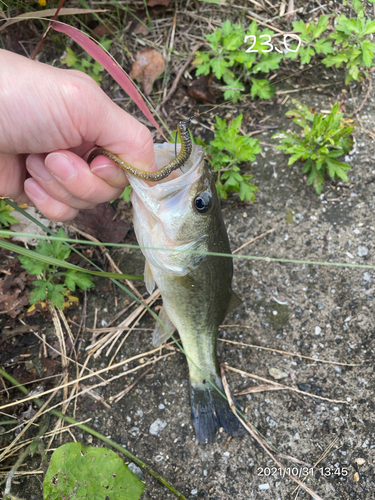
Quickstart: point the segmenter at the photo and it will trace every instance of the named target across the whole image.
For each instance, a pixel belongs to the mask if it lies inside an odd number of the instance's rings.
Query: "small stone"
[[[364,464],[365,463],[365,459],[361,458],[357,458],[356,462],[358,466],[359,465],[360,466]]]
[[[167,426],[167,422],[160,419],[156,419],[151,425],[149,431],[150,434],[154,435],[159,436],[163,429]]]
[[[259,487],[260,490],[268,490],[269,488],[269,484],[267,483],[263,484],[260,484]]]
[[[358,256],[362,257],[368,255],[369,251],[368,247],[364,246],[359,246],[357,250],[357,252]]]
[[[288,373],[287,373],[276,368],[271,368],[269,369],[269,373],[274,379],[279,380],[288,377]]]
[[[144,478],[143,472],[138,466],[131,462],[128,465],[129,470],[141,480],[145,479]]]
[[[315,329],[315,334],[318,335],[321,333],[321,328],[318,326],[316,326]]]
[[[354,480],[355,482],[359,482],[360,477],[359,476],[358,472],[357,471],[354,475]]]

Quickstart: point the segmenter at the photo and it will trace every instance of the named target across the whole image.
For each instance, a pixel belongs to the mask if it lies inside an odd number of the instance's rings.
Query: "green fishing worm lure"
[[[187,125],[196,115],[187,120],[179,122],[177,129],[181,144],[181,150],[167,165],[155,172],[149,172],[135,168],[122,160],[116,155],[103,148],[95,148],[90,154],[87,161],[90,164],[94,158],[100,155],[105,156],[111,160],[117,165],[133,176],[140,178],[147,181],[159,181],[169,176],[171,172],[183,166],[190,157],[192,150],[192,142]]]

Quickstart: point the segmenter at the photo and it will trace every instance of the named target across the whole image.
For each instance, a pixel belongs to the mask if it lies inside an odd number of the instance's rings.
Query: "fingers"
[[[24,159],[22,155],[0,154],[0,196],[4,197],[8,197],[19,203],[27,203],[28,199],[24,191],[24,183],[26,176],[26,171],[24,167]]]
[[[128,183],[124,172],[107,160],[92,171],[84,160],[70,151],[57,151],[47,155],[30,155],[26,162],[27,169],[32,178],[27,180],[25,184],[25,191],[30,199],[42,213],[52,220],[69,220],[75,217],[79,209],[93,208],[96,204],[115,199],[121,194],[124,188]]]
[[[27,195],[37,208],[48,218],[52,221],[59,222],[68,221],[74,219],[80,211],[51,197],[34,179],[30,178],[25,181],[24,188]]]

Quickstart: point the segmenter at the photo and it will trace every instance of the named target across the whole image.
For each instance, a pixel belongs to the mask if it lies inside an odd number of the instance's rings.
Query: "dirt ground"
[[[283,371],[288,376],[279,382],[319,397],[307,396],[290,390],[264,391],[236,397],[249,420],[279,452],[310,465],[320,462],[305,479],[306,484],[325,500],[373,499],[375,486],[374,353],[375,330],[371,311],[375,297],[375,269],[257,261],[234,258],[234,289],[244,302],[225,319],[228,326],[221,329],[218,350],[220,360],[237,369],[274,381],[269,372],[271,368]],[[232,250],[254,238],[272,230],[243,249],[238,254],[305,261],[373,265],[375,225],[372,221],[374,183],[367,183],[375,177],[375,142],[364,130],[374,131],[375,111],[375,85],[356,123],[354,149],[346,159],[351,166],[348,185],[334,185],[320,197],[305,183],[299,162],[288,168],[286,155],[275,149],[276,142],[271,139],[276,130],[286,130],[294,125],[283,114],[293,108],[292,97],[318,110],[327,110],[339,99],[351,112],[353,103],[343,84],[344,75],[321,70],[318,83],[310,71],[298,82],[300,86],[316,85],[315,89],[290,93],[297,83],[293,78],[282,83],[272,104],[262,104],[263,119],[268,115],[267,126],[279,127],[257,134],[264,152],[247,168],[259,190],[254,204],[241,203],[234,197],[222,204]],[[279,500],[312,497],[300,489],[297,494],[292,480],[275,471],[278,467],[249,435],[231,438],[221,432],[214,444],[203,446],[197,444],[191,422],[188,388],[188,369],[182,353],[170,351],[170,355],[155,364],[153,370],[140,380],[128,394],[115,404],[113,397],[136,380],[142,371],[96,390],[105,400],[106,406],[87,397],[78,399],[76,419],[82,421],[119,443],[157,470],[189,499]],[[98,280],[96,289],[88,293],[87,327],[93,327],[96,308],[98,326],[107,324],[118,312],[113,291],[106,280]],[[152,318],[146,315],[137,326],[147,329],[132,332],[115,362],[152,349]],[[41,345],[30,333],[13,343],[16,351],[0,351],[0,364],[17,372],[16,352],[31,352],[30,362],[37,363]],[[42,499],[42,475],[18,477],[11,492],[28,500]],[[142,496],[144,500],[173,499],[173,495],[151,476],[138,470],[147,487]],[[122,261],[121,271],[136,274],[143,273],[143,258],[138,250],[130,250]],[[266,382],[228,371],[229,384],[234,393]],[[34,316],[26,320],[53,342],[55,332],[48,317]],[[104,445],[98,440],[72,428],[75,439],[86,445]],[[180,88],[175,97],[182,110],[192,102]],[[243,130],[245,134],[255,108],[244,106]],[[99,369],[107,366],[109,358],[103,356],[89,363],[91,368]],[[0,448],[9,444],[9,435],[0,427]],[[27,460],[26,468],[40,470],[40,458]],[[157,436],[150,432],[159,419],[165,426]],[[354,89],[357,107],[364,97],[358,84]],[[81,347],[83,356],[92,334],[86,331]],[[208,132],[197,124],[194,134],[204,139]],[[266,347],[274,350],[231,344],[225,340]],[[128,299],[119,289],[116,293],[119,305]],[[127,364],[126,369],[138,366],[139,360]],[[0,316],[0,327],[4,329],[7,320]],[[231,106],[221,114],[232,113],[235,107]],[[293,470],[294,462],[282,462]],[[120,254],[114,251],[113,256],[117,263]],[[126,241],[136,243],[130,233]],[[19,324],[16,320],[10,323],[13,329]],[[63,442],[72,441],[71,436],[65,436]]]
[[[237,397],[251,422],[280,452],[313,465],[335,439],[334,445],[317,467],[325,468],[307,477],[306,484],[325,499],[373,499],[375,467],[375,434],[373,390],[375,382],[372,358],[375,332],[372,323],[372,309],[375,291],[373,270],[315,265],[264,262],[235,259],[234,288],[243,301],[242,305],[226,318],[226,324],[238,326],[224,327],[220,331],[219,358],[231,366],[271,380],[269,369],[276,368],[289,374],[282,383],[325,399],[304,396],[291,391],[262,392]],[[108,408],[87,398],[79,401],[76,418],[81,421],[91,418],[89,425],[122,444],[161,473],[189,498],[228,499],[280,499],[295,498],[293,482],[268,468],[277,467],[249,435],[230,439],[222,432],[214,444],[203,446],[197,445],[191,423],[188,390],[188,370],[182,354],[177,353],[157,363],[151,373],[142,379],[128,395]],[[254,204],[223,203],[223,211],[233,249],[269,230],[274,230],[239,253],[259,256],[311,261],[371,264],[374,249],[372,211],[374,205],[373,184],[366,184],[375,174],[371,159],[374,155],[374,141],[358,125],[355,131],[355,148],[347,159],[353,167],[349,174],[350,185],[319,196],[305,185],[298,165],[287,167],[287,158],[275,148],[271,136],[274,130],[266,131],[259,136],[264,152],[250,168],[259,190]],[[94,308],[98,308],[98,324],[111,319],[116,313],[113,294],[98,287],[89,296],[89,313],[87,325],[92,325]],[[330,108],[343,88],[339,85],[329,90],[297,94],[302,101],[320,110]],[[116,361],[152,349],[151,332],[136,332],[130,336]],[[31,500],[41,498],[41,479],[36,476],[18,479],[13,492]],[[264,114],[271,115],[267,123],[284,129],[292,124],[283,114],[294,106],[289,100],[283,105],[265,107]],[[172,494],[147,474],[142,473],[147,486],[142,499],[174,498]],[[135,379],[136,375],[96,390],[107,401]],[[363,127],[371,130],[375,114],[375,93],[373,92],[360,116]],[[142,272],[143,261],[137,250],[130,250],[122,267],[123,271]],[[263,382],[229,372],[230,385],[234,392]],[[330,361],[326,363],[289,355],[226,343],[227,339]],[[102,445],[99,441],[73,430],[75,438],[85,444]],[[150,434],[150,426],[158,419],[167,424],[158,436]],[[147,318],[139,325],[149,329],[154,324],[151,318]],[[43,327],[47,337],[54,332],[46,322]],[[106,366],[107,358],[94,362],[97,368]],[[297,498],[308,498],[307,494],[300,490]],[[89,337],[87,333],[81,348],[86,347]],[[357,366],[342,366],[334,362],[353,364]],[[364,459],[363,465],[357,465],[357,459]]]

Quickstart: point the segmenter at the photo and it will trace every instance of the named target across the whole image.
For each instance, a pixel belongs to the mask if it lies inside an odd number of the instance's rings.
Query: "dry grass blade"
[[[4,458],[8,451],[10,451],[14,446],[21,438],[34,422],[42,413],[44,409],[45,409],[56,394],[58,390],[59,389],[53,389],[55,390],[49,392],[53,392],[53,393],[49,398],[43,405],[28,422],[24,429],[23,428],[23,432],[19,433],[12,442],[8,445],[0,456],[0,463]]]
[[[153,366],[150,366],[147,370],[140,375],[132,384],[122,391],[115,396],[114,397],[114,402],[116,403],[122,399],[122,397],[123,397],[132,390],[132,388],[136,386],[141,379],[150,372],[153,368]],[[168,353],[167,356],[169,355]]]
[[[144,305],[150,306],[160,297],[160,292],[157,288],[151,296],[138,306],[136,310],[132,313],[122,322],[118,325],[118,329],[114,332],[111,332],[107,335],[103,337],[86,348],[86,350],[90,350],[90,354],[97,358],[101,354],[103,349],[110,343],[114,344],[121,335],[123,331],[122,328],[124,325],[127,329],[134,320],[134,326],[139,321],[140,317],[144,315],[147,310]],[[108,354],[112,348],[112,346],[107,353]]]
[[[230,366],[225,363],[225,368],[237,373],[244,375],[257,380],[260,380],[281,388],[285,388],[297,393],[307,396],[327,401],[337,403],[344,404],[348,404],[348,402],[343,400],[338,400],[327,398],[310,393],[291,387],[271,381],[271,380],[241,370]],[[247,394],[247,388],[241,392],[241,396],[242,395]],[[239,395],[240,393],[236,393]]]
[[[290,473],[276,458],[270,450],[269,446],[256,430],[249,426],[239,415],[232,397],[230,391],[226,378],[225,374],[225,370],[226,366],[221,365],[221,375],[223,383],[224,390],[230,406],[232,411],[244,427],[249,433],[260,445],[264,450],[272,459],[277,465],[280,468],[295,482],[316,500],[323,500],[320,496],[305,485]]]
[[[273,228],[269,230],[256,237],[245,243],[232,252],[232,254],[236,254],[238,252],[242,249],[250,244],[255,241],[262,238],[268,234],[274,231],[275,231],[276,228]]]
[[[55,15],[57,9],[53,8],[54,9],[46,9],[41,12],[42,16],[37,14],[39,12],[28,12],[7,20],[0,28],[0,32],[8,27],[12,24],[31,19],[39,19],[43,18],[52,17]],[[94,13],[105,12],[105,10],[101,9],[91,9],[69,8],[61,8],[58,14],[59,16],[66,15],[74,15]]]
[[[234,341],[223,339],[217,339],[223,342],[255,348],[266,350],[286,355],[308,359],[315,362],[331,364],[343,366],[361,366],[361,363],[353,364],[345,363],[333,361],[325,360],[319,358],[315,358],[307,356],[286,351],[279,350],[262,346],[250,344]],[[220,325],[220,327],[236,327],[243,328],[241,325]]]
[[[116,273],[122,274],[120,270],[116,264],[113,260],[106,247],[102,246],[99,246],[100,249],[109,261],[112,268],[113,272],[118,272]],[[73,231],[81,235],[87,239],[94,242],[100,243],[100,241],[89,234],[71,225],[67,226]],[[138,291],[130,280],[125,280],[126,285],[128,286],[141,301],[143,301],[143,297]]]
[[[98,375],[115,369],[137,359],[148,356],[157,352],[160,352],[160,346],[150,351],[144,352],[110,366],[103,368],[92,374],[88,374],[84,376],[62,384],[56,388],[50,389],[36,395],[32,395],[20,400],[9,403],[0,407],[0,410],[21,404],[22,404],[35,398],[36,397],[42,397],[53,392],[75,384],[82,381]],[[174,342],[170,342],[170,343],[163,345],[162,348],[168,348],[173,345]],[[111,381],[116,378],[117,377],[112,377]],[[121,376],[125,374],[124,373],[119,375]],[[108,381],[104,382],[108,384]]]
[[[333,447],[337,442],[339,439],[338,435],[325,449],[318,459],[313,465],[313,468],[315,468],[329,453]],[[297,492],[298,492],[298,487],[296,487],[294,491],[291,493],[293,494]],[[304,481],[307,479],[305,478],[302,480]],[[297,498],[298,493],[297,493],[296,498]]]
[[[246,394],[261,392],[270,391],[286,390],[288,388],[286,387],[280,387],[272,385],[267,385],[263,385],[255,386],[247,389],[243,391],[236,392],[235,391],[234,396],[238,396]]]

